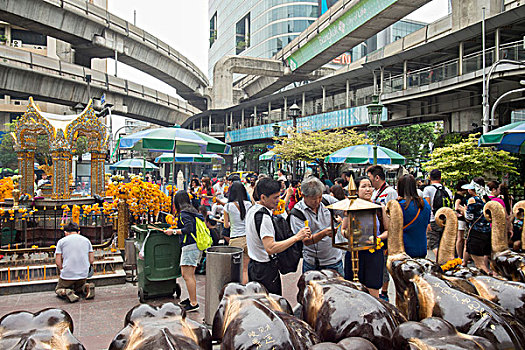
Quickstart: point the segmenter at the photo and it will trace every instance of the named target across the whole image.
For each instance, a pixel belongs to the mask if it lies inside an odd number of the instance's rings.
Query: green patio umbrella
[[[259,156],[259,161],[273,161],[280,157],[281,156],[272,151],[271,150],[264,153]]]
[[[142,169],[152,171],[150,170],[155,170],[160,169],[155,165],[149,162],[142,159],[138,159],[134,158],[135,159],[125,159],[115,163],[108,167],[112,170],[123,170]]]
[[[141,131],[121,138],[118,147],[125,150],[134,150],[156,152],[162,152],[171,151],[172,153],[199,154],[213,153],[226,154],[230,154],[231,150],[230,146],[223,142],[215,138],[198,131],[181,128],[177,125],[173,127],[154,128]],[[172,163],[173,179],[173,184],[175,184],[175,160],[174,158]]]
[[[216,154],[183,154],[177,153],[175,156],[175,163],[217,163],[224,164],[226,159]],[[173,157],[173,153],[167,152],[169,153],[164,153],[157,157],[155,160],[156,163],[171,163],[174,161]]]
[[[493,130],[481,136],[478,142],[478,146],[493,146],[500,150],[502,150],[514,153],[525,154],[525,121],[520,121],[503,126]]]
[[[373,164],[373,145],[364,144],[362,145],[351,146],[339,150],[331,154],[325,158],[325,162],[330,163],[368,164]],[[405,164],[405,157],[390,149],[385,147],[378,146],[377,153],[377,164]]]

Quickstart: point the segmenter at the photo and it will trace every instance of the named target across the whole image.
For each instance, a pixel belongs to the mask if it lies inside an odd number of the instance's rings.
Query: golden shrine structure
[[[88,140],[88,150],[91,154],[91,195],[105,196],[104,164],[109,137],[106,127],[97,117],[90,101],[83,111],[77,115],[60,115],[42,112],[30,96],[27,110],[22,117],[18,119],[15,125],[15,130],[12,134],[15,140],[15,147],[18,157],[20,180],[20,190],[22,194],[28,194],[32,196],[34,192],[34,160],[37,142],[37,136],[42,134],[46,135],[49,142],[53,162],[52,199],[70,199],[70,183],[69,176],[72,166],[72,155],[75,149],[78,136],[85,136]]]

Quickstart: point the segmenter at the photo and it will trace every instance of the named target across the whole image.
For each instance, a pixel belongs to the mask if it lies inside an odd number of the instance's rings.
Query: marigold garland
[[[384,241],[383,243],[379,237],[377,237],[376,242],[376,247],[372,249],[369,249],[369,250],[370,253],[374,253],[376,250],[380,250],[384,245]]]
[[[456,258],[446,262],[446,263],[440,266],[443,272],[445,272],[454,268],[458,265],[462,264],[462,259],[460,258]]]
[[[279,215],[284,213],[285,209],[285,204],[286,204],[284,200],[282,199],[280,199],[276,209],[274,210],[273,214],[275,215]]]

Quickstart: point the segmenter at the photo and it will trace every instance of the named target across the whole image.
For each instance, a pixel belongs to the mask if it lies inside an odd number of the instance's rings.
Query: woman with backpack
[[[197,302],[195,270],[200,261],[202,252],[197,246],[196,238],[197,236],[197,219],[204,221],[204,217],[194,208],[190,201],[188,193],[184,191],[178,191],[174,198],[175,208],[178,215],[178,229],[167,229],[164,234],[170,235],[175,234],[180,235],[180,242],[182,249],[180,260],[181,272],[189,294],[189,298],[181,302],[180,305],[186,312],[198,311],[199,307]]]
[[[246,189],[241,182],[234,182],[229,190],[228,201],[224,208],[224,228],[230,228],[230,235],[229,246],[238,247],[243,249],[243,276],[242,283],[244,284],[248,283],[248,267],[249,259],[246,240],[245,221],[247,211],[252,207],[252,203],[248,201]]]
[[[408,174],[399,178],[397,186],[397,190],[399,196],[398,200],[401,206],[403,213],[403,239],[406,253],[413,258],[425,258],[427,254],[427,245],[426,230],[430,220],[431,206],[418,195],[415,178],[412,175]]]
[[[467,189],[470,196],[467,203],[467,207],[465,211],[465,217],[470,226],[467,237],[466,250],[474,260],[475,266],[489,274],[490,274],[489,265],[489,261],[491,253],[491,229],[490,224],[486,219],[483,213],[483,209],[486,202],[490,200],[487,194],[484,179],[480,177],[476,177],[471,183],[462,186],[463,189]]]

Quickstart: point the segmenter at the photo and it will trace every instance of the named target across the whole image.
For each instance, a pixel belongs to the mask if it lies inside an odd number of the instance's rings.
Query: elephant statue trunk
[[[513,210],[513,216],[520,219],[524,220],[525,208],[525,201],[519,201],[514,205]],[[525,225],[523,225],[521,235],[521,248],[524,252],[525,250]]]
[[[457,235],[458,227],[458,221],[456,213],[451,208],[443,207],[436,212],[435,216],[435,220],[438,225],[444,228],[443,234],[440,243],[437,258],[437,262],[440,266],[455,258],[455,244]]]
[[[483,211],[487,221],[492,222],[492,234],[491,238],[492,252],[493,254],[497,254],[505,251],[509,249],[507,240],[506,231],[506,214],[504,209],[502,205],[495,201],[490,201],[485,204]]]

